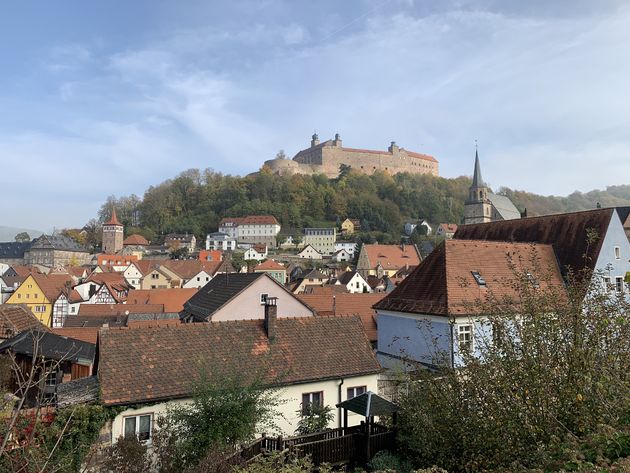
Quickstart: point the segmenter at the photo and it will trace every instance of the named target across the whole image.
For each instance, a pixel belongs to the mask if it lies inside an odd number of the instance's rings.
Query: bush
[[[397,473],[408,473],[412,471],[412,465],[407,460],[403,460],[398,456],[385,450],[384,450],[377,453],[368,464],[368,468],[370,472],[393,471]]]

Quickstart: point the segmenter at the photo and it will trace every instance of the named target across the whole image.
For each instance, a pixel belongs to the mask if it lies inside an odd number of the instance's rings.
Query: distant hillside
[[[472,179],[468,177],[446,178],[423,175],[376,173],[370,176],[344,169],[338,178],[330,179],[322,175],[305,175],[277,176],[263,168],[261,172],[242,177],[222,175],[211,170],[192,169],[147,190],[142,198],[133,195],[125,197],[110,197],[100,210],[98,218],[103,221],[109,218],[112,204],[116,206],[118,217],[126,227],[126,233],[138,232],[155,242],[168,232],[188,232],[204,238],[206,233],[216,231],[221,217],[260,214],[272,214],[279,220],[284,230],[338,223],[347,217],[360,219],[363,230],[372,233],[368,238],[386,242],[399,241],[404,222],[411,219],[425,218],[434,223],[461,223],[464,205]],[[526,208],[529,216],[596,208],[598,202],[603,206],[630,206],[630,185],[608,187],[605,191],[594,190],[585,194],[576,192],[566,197],[544,196],[502,188],[498,192],[509,196],[521,211]]]
[[[585,193],[575,192],[566,197],[552,196],[542,196],[524,191],[514,191],[507,188],[501,188],[500,193],[508,196],[521,211],[526,208],[529,216],[576,211],[596,208],[598,202],[602,207],[623,206],[630,206],[630,185],[620,185],[618,186],[609,186],[604,190],[595,190]]]
[[[44,233],[38,230],[15,228],[16,227],[0,226],[0,242],[7,242],[14,241],[16,235],[22,232],[27,232],[31,238],[35,238],[40,236]]]

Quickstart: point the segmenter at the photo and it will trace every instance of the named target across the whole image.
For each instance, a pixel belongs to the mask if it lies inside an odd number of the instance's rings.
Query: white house
[[[336,250],[335,246],[336,238],[336,228],[303,228],[303,242],[305,246],[310,245],[322,255],[332,255]]]
[[[215,232],[207,235],[206,240],[206,250],[212,250],[231,251],[235,250],[237,245],[237,241],[236,237],[226,233],[222,232]]]
[[[479,344],[491,340],[492,330],[486,318],[477,315],[476,302],[491,294],[499,299],[518,296],[513,283],[516,276],[515,271],[521,274],[530,273],[534,282],[544,289],[552,286],[564,291],[564,285],[553,247],[547,244],[527,243],[493,242],[476,240],[445,240],[406,278],[387,296],[376,304],[378,331],[377,355],[383,367],[390,368],[401,367],[401,360],[411,359],[430,367],[445,365],[458,368],[463,365],[462,350],[478,353]],[[535,278],[542,273],[549,278]]]
[[[366,280],[356,271],[347,271],[340,275],[336,280],[335,284],[345,286],[349,293],[369,293],[373,292],[372,289]]]
[[[264,244],[270,246],[275,247],[277,242],[276,238],[281,229],[280,225],[276,218],[270,215],[256,215],[254,216],[223,218],[219,224],[219,232],[225,233],[232,237],[237,239],[237,243]]]
[[[254,245],[246,250],[244,254],[244,260],[254,260],[260,262],[267,258],[268,253],[268,249],[266,245]]]
[[[333,254],[331,259],[336,262],[345,262],[352,261],[353,259],[353,255],[348,252],[347,250],[343,249],[339,249]]]
[[[312,246],[311,245],[307,245],[296,255],[299,257],[305,259],[320,260],[323,258],[322,254],[318,251]]]
[[[406,222],[404,226],[404,231],[406,235],[411,236],[416,228],[421,227],[426,231],[426,235],[432,235],[432,228],[428,221],[424,219],[421,219],[415,222]]]
[[[109,330],[100,335],[98,349],[102,360],[98,367],[102,403],[106,406],[120,406],[121,410],[111,422],[112,442],[124,435],[135,435],[144,442],[151,440],[159,416],[173,403],[184,403],[190,400],[192,382],[200,376],[202,365],[213,382],[221,383],[230,374],[244,381],[260,379],[276,388],[280,401],[281,416],[276,419],[279,432],[287,437],[296,431],[300,409],[309,404],[316,403],[333,407],[334,415],[328,427],[341,426],[342,418],[335,405],[368,390],[376,392],[378,375],[381,370],[363,330],[359,316],[331,317],[312,317],[301,319],[276,317],[271,301],[266,307],[264,319],[256,321],[240,321],[177,325],[165,330],[155,326],[141,330]],[[317,355],[312,348],[326,346],[326,356]],[[364,418],[350,415],[349,424],[356,425]],[[130,356],[130,346],[138,356]],[[213,370],[213,366],[220,366],[221,370]]]
[[[356,242],[348,241],[336,241],[335,244],[335,252],[342,250],[344,250],[352,257],[354,257],[357,247],[357,246]]]

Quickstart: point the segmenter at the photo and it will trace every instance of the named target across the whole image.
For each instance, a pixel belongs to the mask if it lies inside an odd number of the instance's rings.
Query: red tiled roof
[[[262,378],[264,383],[286,385],[330,379],[335,379],[379,373],[380,366],[364,333],[360,319],[356,317],[305,317],[301,318],[281,318],[276,320],[275,339],[271,343],[265,332],[263,320],[245,320],[146,328],[101,330],[99,341],[99,377],[103,404],[116,405],[149,402],[187,397],[191,395],[192,382],[198,378],[202,367],[210,378],[219,381],[234,374],[247,379]]]
[[[146,246],[150,245],[147,239],[141,235],[137,234],[133,234],[124,239],[123,244],[125,246],[135,245],[142,246]]]
[[[0,307],[0,339],[5,339],[10,338],[26,330],[35,329],[47,331],[50,330],[40,322],[26,305],[20,304],[2,304]]]
[[[127,285],[127,283],[122,272],[94,272],[86,279],[86,283],[87,281],[94,282],[100,284],[108,283],[113,284],[120,284]]]
[[[115,209],[116,208],[112,207],[112,211],[110,220],[104,223],[104,225],[115,225],[122,226],[122,224],[118,221]]]
[[[447,223],[442,223],[438,226],[446,233],[454,233],[456,232],[458,228],[457,224]]]
[[[97,257],[97,263],[99,266],[104,265],[123,265],[127,266],[132,262],[139,260],[136,255],[126,255],[104,254],[99,254]]]
[[[65,327],[61,328],[55,328],[51,329],[53,333],[62,336],[74,339],[83,341],[89,343],[96,344],[100,327]]]
[[[273,270],[275,271],[284,270],[286,271],[286,268],[281,264],[271,259],[269,259],[259,264],[254,267],[254,271],[258,271]]]
[[[36,274],[31,274],[34,280],[49,301],[54,303],[58,296],[66,289],[69,284],[72,284],[72,279],[70,275],[66,274],[54,274],[50,275]]]
[[[15,272],[18,276],[25,278],[29,275],[32,274],[43,274],[38,268],[34,266],[18,265],[13,265],[15,266],[11,266],[11,267]]]
[[[371,270],[379,264],[386,270],[397,270],[408,265],[415,266],[419,264],[421,260],[420,255],[415,245],[395,245],[373,244],[367,244],[362,247],[367,253]]]
[[[164,313],[164,304],[148,304],[126,303],[124,304],[81,304],[77,315],[84,316],[113,316],[143,313]]]
[[[199,253],[198,259],[202,261],[222,261],[223,259],[223,254],[221,250],[200,250]]]
[[[541,288],[556,287],[563,287],[563,282],[552,246],[543,244],[495,242],[472,240],[447,240],[442,243],[406,278],[386,297],[375,305],[376,309],[447,316],[469,313],[472,304],[485,299],[490,290],[495,298],[512,297],[516,299],[518,295],[513,283],[516,277],[516,272],[530,272],[539,282]],[[485,281],[485,286],[478,284],[472,272],[477,271]]]
[[[164,306],[164,312],[182,312],[184,303],[188,301],[191,297],[197,293],[197,288],[169,288],[166,289],[132,290],[128,292],[127,301],[128,304],[160,304]]]
[[[297,297],[316,311],[318,316],[339,316],[358,315],[361,319],[366,336],[372,342],[377,341],[377,326],[374,317],[376,313],[372,307],[387,295],[384,293],[372,293],[370,294],[358,293],[353,294],[349,293],[331,293],[327,294],[298,294]]]
[[[239,225],[279,225],[279,223],[275,217],[271,215],[254,215],[256,216],[234,217],[228,217],[224,218],[220,221],[219,226],[223,225],[227,223],[233,223]]]

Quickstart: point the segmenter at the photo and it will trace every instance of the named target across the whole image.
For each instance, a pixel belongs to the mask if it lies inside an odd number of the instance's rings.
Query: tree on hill
[[[15,235],[15,240],[16,242],[20,242],[22,243],[31,241],[31,238],[27,232],[21,232]]]

